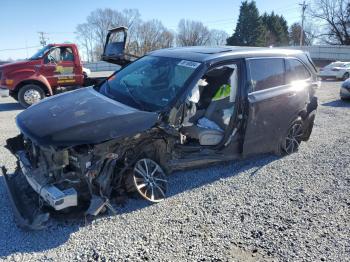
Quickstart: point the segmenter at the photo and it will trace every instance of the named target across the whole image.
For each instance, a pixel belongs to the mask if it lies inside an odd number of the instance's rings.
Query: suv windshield
[[[30,60],[34,60],[42,58],[45,53],[53,46],[49,45],[46,45],[48,46],[45,46],[37,51],[33,56],[28,59]]]
[[[168,105],[185,85],[194,72],[201,64],[197,62],[190,61],[174,58],[151,56],[145,56],[140,59],[132,63],[107,80],[100,88],[101,93],[113,99],[133,107],[148,111],[157,111],[162,109]]]

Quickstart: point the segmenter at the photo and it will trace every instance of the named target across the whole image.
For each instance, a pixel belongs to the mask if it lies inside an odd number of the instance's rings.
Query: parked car
[[[75,89],[83,86],[85,82],[91,83],[99,81],[101,79],[88,79],[91,72],[89,69],[83,68],[80,58],[77,46],[74,44],[49,44],[41,49],[30,58],[24,61],[9,63],[0,66],[0,95],[5,97],[9,95],[18,100],[21,105],[26,108],[46,97],[62,92],[62,91]]]
[[[350,76],[350,62],[346,62],[336,61],[338,62],[334,62],[320,69],[320,71],[319,75],[323,81],[324,80],[330,78],[340,80],[345,80],[349,78]]]
[[[126,66],[99,85],[74,91],[44,100],[20,113],[16,120],[21,135],[7,140],[7,147],[19,160],[18,174],[4,174],[21,225],[34,229],[48,218],[45,207],[58,211],[68,212],[71,208],[84,207],[85,214],[96,215],[105,207],[113,209],[109,202],[112,197],[125,194],[137,193],[151,202],[159,202],[166,197],[168,184],[166,176],[174,170],[198,167],[208,164],[237,159],[255,154],[273,152],[279,155],[290,154],[297,151],[301,142],[309,140],[317,108],[315,93],[317,82],[316,70],[309,57],[301,51],[265,48],[215,47],[189,47],[166,49],[152,52]],[[28,210],[28,195],[23,193],[27,181],[34,196],[33,203],[37,205],[37,194],[41,196],[42,213],[37,212],[37,206]],[[117,52],[109,54],[109,60],[117,62],[125,57]],[[115,43],[107,42],[110,51]],[[22,195],[16,194],[20,188]]]
[[[350,99],[350,78],[348,79],[342,83],[340,90],[340,98],[344,100],[349,99]]]

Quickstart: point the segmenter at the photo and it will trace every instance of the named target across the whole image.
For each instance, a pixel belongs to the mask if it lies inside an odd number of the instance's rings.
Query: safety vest
[[[221,86],[214,96],[212,100],[213,101],[215,101],[219,100],[224,99],[230,96],[231,89],[231,85],[227,84],[225,84]]]

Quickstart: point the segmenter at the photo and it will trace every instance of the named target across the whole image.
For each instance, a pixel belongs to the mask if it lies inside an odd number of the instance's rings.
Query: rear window
[[[295,59],[287,59],[287,72],[286,76],[287,79],[287,83],[291,83],[293,81],[304,80],[310,78],[311,76],[310,72],[308,71],[304,65],[299,60]]]
[[[250,75],[251,87],[251,91],[258,91],[273,87],[280,86],[285,84],[285,77],[284,58],[263,58],[261,59],[247,59]]]

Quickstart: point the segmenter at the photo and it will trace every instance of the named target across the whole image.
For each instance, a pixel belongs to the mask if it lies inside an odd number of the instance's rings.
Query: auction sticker
[[[183,60],[179,62],[178,65],[181,66],[187,67],[195,69],[196,68],[200,65],[200,63],[191,61]]]

